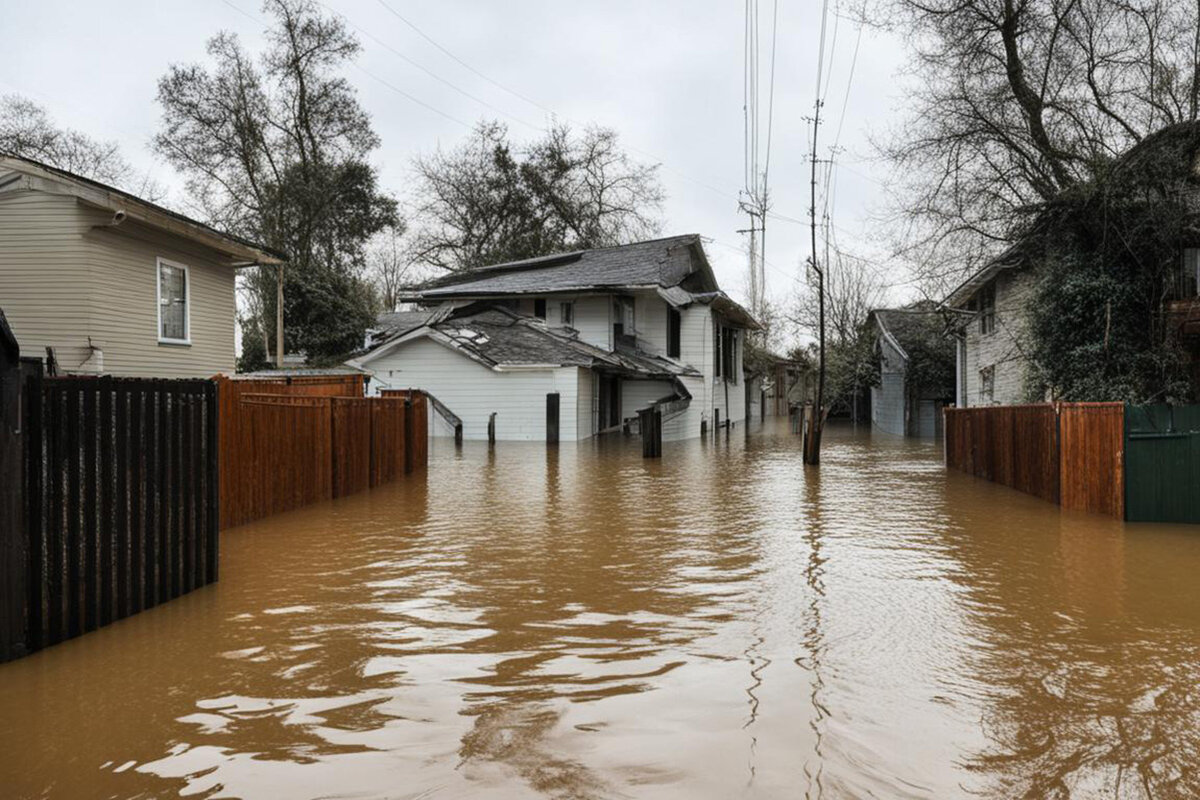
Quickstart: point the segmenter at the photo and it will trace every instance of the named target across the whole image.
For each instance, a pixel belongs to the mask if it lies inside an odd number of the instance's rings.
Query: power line
[[[515,90],[495,80],[472,66],[439,43],[408,19],[398,12],[384,0],[377,0],[383,7],[435,47],[460,65],[479,77],[510,94],[536,107],[549,114],[554,115],[553,110]]]

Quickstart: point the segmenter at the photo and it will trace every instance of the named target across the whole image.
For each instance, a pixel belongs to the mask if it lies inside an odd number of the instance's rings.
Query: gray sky
[[[458,64],[398,18],[379,0],[324,0],[325,7],[343,16],[359,36],[364,49],[348,74],[383,141],[374,157],[386,188],[403,198],[413,155],[458,143],[480,117],[501,119],[517,140],[531,137],[555,115],[562,121],[613,127],[636,159],[659,164],[667,193],[665,234],[696,232],[716,240],[707,247],[724,289],[738,297],[745,296],[744,215],[737,214],[737,193],[743,182],[743,3],[690,0],[587,2],[447,0],[437,3],[385,0],[388,5],[474,69],[534,103],[510,93]],[[0,49],[0,93],[22,94],[45,106],[57,123],[120,143],[127,158],[169,188],[175,206],[184,201],[180,179],[150,152],[148,143],[159,122],[155,83],[170,64],[203,61],[205,41],[220,29],[235,31],[252,51],[259,50],[265,19],[257,0],[126,0],[122,3],[0,0],[5,46]],[[904,53],[896,41],[869,30],[862,35],[841,136],[833,216],[838,243],[853,252],[879,254],[869,239],[886,169],[869,161],[868,132],[882,130],[897,108],[896,76]],[[770,180],[776,213],[807,222],[809,125],[815,89],[821,0],[780,0]],[[769,296],[781,301],[793,293],[809,248],[807,225],[775,220],[767,222]],[[831,63],[820,154],[826,159],[841,116],[858,30],[849,22],[831,16],[826,40]],[[760,0],[764,106],[770,34],[770,0]],[[442,82],[402,59],[398,52],[440,77]],[[437,110],[432,111],[397,92],[397,88]],[[883,264],[895,282],[906,276]]]

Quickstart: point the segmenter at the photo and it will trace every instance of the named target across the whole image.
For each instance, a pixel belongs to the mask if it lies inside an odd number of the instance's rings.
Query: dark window
[[[560,320],[562,325],[567,326],[573,326],[573,302],[562,302],[560,305]]]
[[[612,313],[614,340],[614,347],[619,343],[633,346],[635,342],[634,311],[634,301],[632,297],[614,297]]]
[[[981,334],[988,334],[994,331],[996,322],[995,313],[995,298],[996,290],[995,283],[992,282],[979,291],[978,300],[980,329]]]
[[[722,341],[721,332],[721,328],[714,320],[713,327],[713,365],[714,377],[721,377],[722,373],[722,368],[721,345]]]
[[[681,349],[680,345],[681,333],[681,314],[676,308],[668,308],[667,327],[667,356],[673,358],[679,358]]]
[[[730,328],[721,328],[722,338],[721,344],[722,366],[722,373],[726,381],[734,384],[738,383],[737,378],[736,348],[737,330]]]
[[[1195,297],[1200,294],[1200,255],[1200,249],[1194,248],[1185,248],[1182,252],[1182,262],[1179,298],[1184,299]]]
[[[546,317],[546,300],[543,298],[534,299],[534,316],[544,320]]]

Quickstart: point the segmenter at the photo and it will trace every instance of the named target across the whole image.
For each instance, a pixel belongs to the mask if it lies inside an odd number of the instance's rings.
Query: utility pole
[[[277,293],[276,336],[276,369],[284,369],[284,275],[285,265],[281,262],[278,266]]]
[[[818,278],[819,327],[818,380],[813,414],[810,419],[804,449],[804,461],[808,464],[817,465],[820,461],[820,443],[824,420],[823,409],[824,388],[826,373],[825,344],[825,308],[824,269],[818,264],[817,246],[816,192],[817,188],[817,138],[820,121],[820,111],[822,103],[818,96],[815,106],[811,157],[810,200],[811,266]]]

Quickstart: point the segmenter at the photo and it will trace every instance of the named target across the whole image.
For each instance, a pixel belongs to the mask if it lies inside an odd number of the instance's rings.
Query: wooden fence
[[[217,396],[213,381],[98,378],[43,378],[37,369],[25,379],[23,418],[24,479],[23,488],[24,603],[17,612],[22,619],[24,651],[32,651],[87,632],[217,580],[218,552]]]
[[[1002,484],[1074,510],[1102,513],[1121,518],[1124,513],[1123,426],[1124,407],[1122,403],[1066,403],[1017,406],[993,406],[945,410],[945,455],[947,466]]]
[[[427,400],[419,393],[397,398],[363,398],[361,379],[354,382],[287,384],[223,379],[218,382],[221,410],[221,528],[227,528],[324,500],[342,496],[386,483],[427,464]]]

